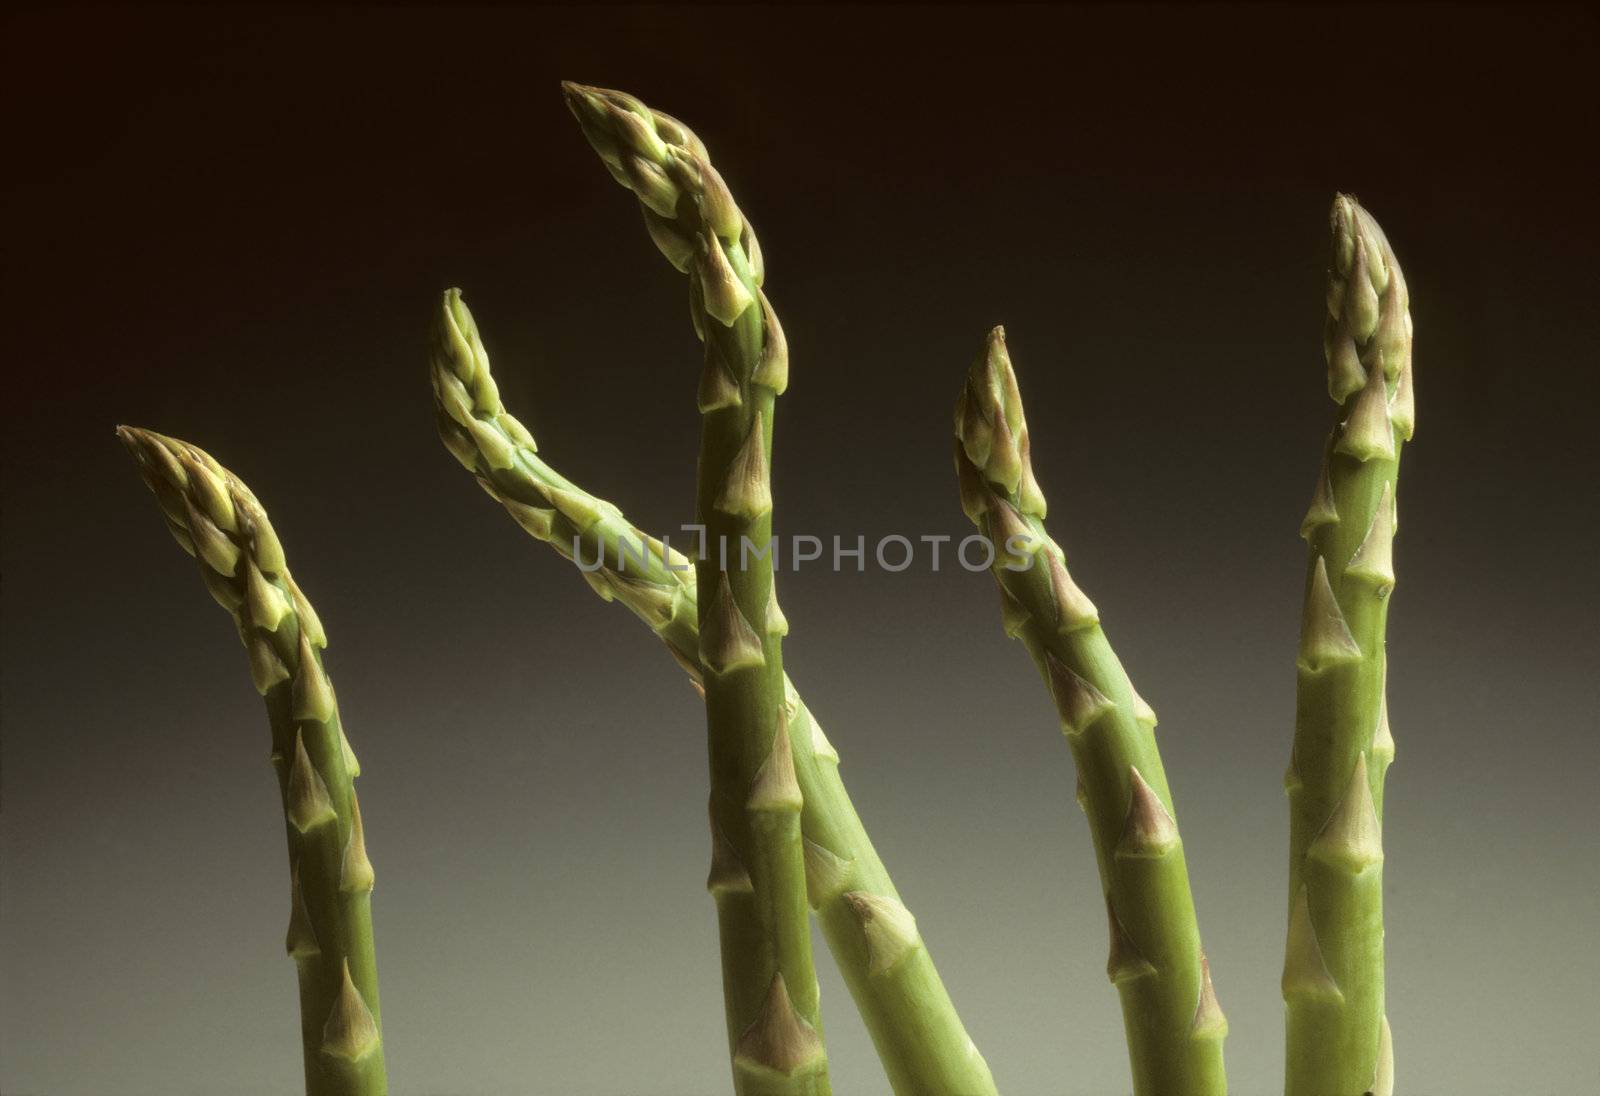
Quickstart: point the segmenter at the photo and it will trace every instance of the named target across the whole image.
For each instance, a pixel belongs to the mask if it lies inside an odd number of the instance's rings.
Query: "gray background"
[[[1391,654],[1394,735],[1386,836],[1390,1006],[1405,1093],[1593,1092],[1597,928],[1594,199],[1579,147],[1592,127],[1593,19],[1569,11],[1439,7],[1416,10],[704,10],[69,13],[14,15],[5,31],[7,208],[0,1086],[7,1094],[285,1093],[299,1084],[293,967],[281,954],[288,888],[266,729],[231,631],[167,536],[110,428],[129,421],[195,440],[255,485],[333,637],[328,658],[361,759],[391,1071],[396,1094],[691,1094],[726,1088],[713,907],[703,891],[705,758],[698,703],[653,638],[489,505],[434,439],[422,344],[437,289],[463,284],[485,330],[505,396],[557,466],[658,532],[689,518],[698,421],[684,291],[564,111],[558,77],[626,87],[696,126],[759,229],[794,356],[775,458],[780,532],[828,535],[965,533],[948,463],[948,407],[988,324],[1008,324],[1055,531],[1143,694],[1158,707],[1206,943],[1233,1032],[1226,1051],[1237,1093],[1279,1086],[1286,810],[1278,784],[1289,746],[1303,546],[1295,536],[1330,416],[1319,345],[1326,207],[1336,187],[1357,192],[1387,227],[1413,285],[1420,430],[1405,459]],[[1125,1092],[1126,1067],[1089,844],[1048,700],[1020,648],[1003,639],[988,577],[920,566],[904,575],[804,572],[784,578],[789,666],[841,752],[850,789],[1006,1093]],[[841,1096],[886,1091],[862,1027],[818,942],[830,1050]]]

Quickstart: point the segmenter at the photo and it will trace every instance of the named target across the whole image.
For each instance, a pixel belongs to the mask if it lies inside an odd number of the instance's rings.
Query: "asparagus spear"
[[[233,618],[248,655],[252,680],[266,703],[272,734],[272,755],[283,805],[290,858],[290,917],[285,947],[298,968],[307,1096],[381,1096],[387,1089],[370,907],[374,878],[353,780],[361,771],[343,730],[331,683],[321,661],[326,638],[318,617],[287,569],[283,550],[262,506],[247,486],[198,447],[145,430],[123,426],[117,430],[163,510],[167,526],[179,545],[199,562],[201,576],[211,594]]]
[[[1414,423],[1411,356],[1412,330],[1405,279],[1383,231],[1355,199],[1339,194],[1331,210],[1332,252],[1324,342],[1330,395],[1339,406],[1338,421],[1326,445],[1312,504],[1300,529],[1310,548],[1299,655],[1296,731],[1286,783],[1291,816],[1290,909],[1282,989],[1287,1008],[1286,1091],[1290,1096],[1347,1096],[1392,1093],[1392,1048],[1384,1007],[1381,815],[1384,777],[1394,753],[1385,700],[1385,628],[1389,594],[1393,590],[1392,540],[1396,525],[1395,488],[1401,444],[1411,437]]]
[[[1047,505],[1031,469],[1029,435],[1017,382],[1001,327],[994,328],[970,370],[955,412],[955,460],[964,512],[992,543],[1006,631],[1024,643],[1048,685],[1078,771],[1078,795],[1091,827],[1111,932],[1108,973],[1121,998],[1135,1092],[1141,1096],[1207,1096],[1226,1092],[1222,1047],[1227,1025],[1216,998],[1201,944],[1172,800],[1153,733],[1155,714],[1138,696],[1100,626],[1098,611],[1068,574],[1062,549],[1050,538],[1043,523]]]
[[[628,95],[565,83],[566,100],[589,140],[618,181],[635,193],[657,240],[670,240],[678,267],[689,274],[692,320],[706,351],[699,402],[703,419],[696,514],[710,547],[695,560],[698,583],[713,593],[699,607],[711,778],[710,812],[721,859],[742,874],[737,884],[716,889],[728,1034],[736,1088],[741,1093],[827,1093],[829,1085],[811,950],[800,823],[803,801],[795,766],[811,744],[792,740],[784,711],[781,616],[768,610],[773,603],[770,467],[775,399],[787,384],[787,353],[782,334],[761,286],[765,276],[754,234],[696,136]],[[756,556],[742,557],[747,542]]]
[[[839,774],[839,756],[791,683],[784,681],[790,741],[804,741],[811,749],[795,752],[796,773],[803,800],[801,822],[809,899],[895,1090],[899,1096],[991,1096],[996,1091],[987,1066],[964,1029],[926,947],[854,809]],[[588,582],[604,600],[621,602],[654,631],[697,688],[703,680],[696,576],[687,558],[629,524],[620,511],[564,478],[539,456],[532,436],[501,404],[478,329],[458,290],[445,292],[435,323],[431,362],[439,431],[446,447],[525,531],[579,564]],[[746,879],[724,843],[714,840],[709,889],[743,888]]]

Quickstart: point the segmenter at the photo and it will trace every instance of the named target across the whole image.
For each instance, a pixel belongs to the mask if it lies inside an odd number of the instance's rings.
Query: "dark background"
[[[1286,811],[1278,785],[1290,742],[1303,545],[1295,536],[1331,415],[1319,346],[1327,204],[1337,188],[1356,192],[1386,227],[1412,284],[1420,425],[1403,467],[1390,700],[1399,753],[1386,808],[1390,1007],[1404,1092],[1574,1094],[1594,1084],[1597,894],[1595,267],[1594,19],[1574,11],[1436,5],[1418,9],[468,9],[53,11],[10,16],[5,37],[4,721],[0,1088],[15,1094],[283,1093],[299,1084],[293,970],[280,951],[288,895],[264,722],[228,626],[164,532],[111,427],[129,421],[200,443],[256,487],[333,636],[329,660],[361,759],[392,1078],[396,1093],[707,1093],[726,1084],[712,905],[704,893],[704,747],[696,700],[651,637],[488,504],[434,438],[423,341],[438,290],[462,284],[486,333],[504,395],[556,466],[658,533],[689,519],[698,423],[684,281],[661,260],[563,107],[558,78],[626,88],[697,128],[758,229],[794,355],[775,468],[781,533],[963,535],[948,458],[949,405],[988,324],[1008,325],[1052,521],[1141,691],[1157,706],[1239,1094],[1279,1085]],[[1049,703],[1020,649],[1002,637],[989,578],[924,563],[904,574],[803,572],[784,578],[789,666],[841,752],[851,790],[1003,1090],[1016,1094],[1123,1092],[1127,1077],[1092,859]],[[836,1089],[848,1096],[886,1091],[847,994],[818,947]]]

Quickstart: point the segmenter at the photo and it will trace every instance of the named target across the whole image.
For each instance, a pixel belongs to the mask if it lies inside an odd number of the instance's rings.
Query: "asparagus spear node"
[[[1117,858],[1162,858],[1181,841],[1176,823],[1135,766],[1129,766],[1130,798],[1127,819],[1115,851]]]
[[[825,1052],[820,1036],[796,1011],[781,972],[775,972],[759,1012],[739,1037],[734,1058],[736,1069],[750,1076],[755,1083],[777,1082],[780,1086],[803,1074],[814,1074],[825,1067]]]
[[[885,974],[922,945],[913,914],[894,897],[876,895],[862,891],[851,891],[843,896],[859,921],[868,956],[868,974],[873,977]]]
[[[369,897],[375,883],[352,779],[360,772],[340,720],[332,684],[321,662],[327,638],[319,618],[289,572],[281,544],[263,508],[247,486],[198,447],[147,430],[122,426],[117,431],[163,511],[169,530],[182,548],[197,559],[207,590],[232,617],[247,653],[252,681],[266,702],[272,733],[272,760],[278,779],[290,857],[290,912],[284,947],[296,965],[300,985],[302,1042],[307,1096],[380,1096],[387,1091]]]
[[[1392,1055],[1384,1013],[1381,832],[1384,777],[1395,750],[1387,716],[1384,634],[1390,595],[1394,587],[1395,484],[1401,447],[1414,430],[1410,318],[1405,277],[1381,228],[1353,198],[1339,194],[1330,211],[1331,250],[1324,341],[1329,393],[1340,406],[1301,531],[1309,550],[1298,672],[1296,729],[1286,787],[1291,807],[1290,906],[1282,987],[1286,1006],[1286,1096],[1319,1096],[1392,1090]]]
[[[380,1040],[375,1020],[350,975],[348,960],[344,960],[341,970],[341,981],[338,996],[324,1026],[322,1050],[324,1054],[354,1065],[363,1061],[379,1049]]]

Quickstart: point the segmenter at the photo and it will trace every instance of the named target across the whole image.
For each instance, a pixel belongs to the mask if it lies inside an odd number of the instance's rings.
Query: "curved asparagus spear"
[[[252,680],[266,702],[272,734],[272,757],[283,803],[290,858],[290,915],[285,947],[298,968],[307,1096],[380,1096],[387,1091],[370,907],[373,876],[353,780],[360,770],[341,725],[333,690],[320,658],[327,641],[319,619],[286,567],[283,550],[263,508],[246,485],[198,447],[148,431],[124,426],[117,429],[162,508],[169,530],[182,548],[197,559],[206,588],[234,620],[248,655]]]
[[[710,547],[696,559],[697,581],[714,593],[699,609],[711,780],[710,814],[721,857],[741,874],[737,885],[719,887],[715,893],[720,928],[725,1006],[736,1090],[743,1094],[827,1093],[829,1087],[807,913],[796,762],[811,748],[790,735],[783,706],[782,617],[776,610],[772,563],[770,466],[775,398],[787,385],[787,353],[781,330],[761,288],[764,272],[753,232],[699,141],[686,127],[658,115],[629,95],[566,83],[567,102],[591,143],[618,180],[636,194],[658,240],[671,240],[677,266],[689,274],[693,326],[705,345],[705,368],[698,401],[703,419],[696,514]]]
[[[811,748],[795,752],[809,899],[898,1096],[991,1096],[996,1091],[987,1066],[965,1031],[926,948],[853,807],[839,775],[839,757],[794,688],[785,680],[789,736]],[[447,448],[525,531],[579,564],[585,578],[604,600],[619,600],[657,634],[697,688],[703,679],[696,579],[687,558],[629,524],[616,506],[594,497],[560,475],[538,455],[532,436],[501,404],[478,329],[458,290],[449,290],[436,319],[431,361],[440,433]],[[716,843],[708,888],[743,887],[743,876]]]
[[[1302,532],[1310,548],[1299,655],[1296,732],[1286,784],[1291,812],[1290,911],[1282,989],[1287,1008],[1286,1091],[1290,1096],[1347,1096],[1392,1092],[1392,1053],[1384,1006],[1381,815],[1384,776],[1394,754],[1385,701],[1385,626],[1389,595],[1393,587],[1392,540],[1396,524],[1395,487],[1401,444],[1411,437],[1414,421],[1411,357],[1412,330],[1405,279],[1381,228],[1355,200],[1339,194],[1331,210],[1332,264],[1329,272],[1325,345],[1330,395],[1340,406]]]
[[[1050,689],[1078,771],[1078,794],[1093,836],[1110,926],[1109,976],[1121,996],[1135,1091],[1140,1096],[1206,1096],[1226,1092],[1222,1045],[1228,1026],[1215,996],[1199,937],[1182,846],[1153,730],[1156,716],[1139,698],[1099,624],[1098,611],[1069,576],[1062,551],[1043,527],[1046,505],[1031,468],[1029,436],[1018,387],[1001,328],[996,327],[972,367],[955,412],[955,459],[964,512],[995,547],[994,573],[999,585],[1006,631],[1024,643]]]

